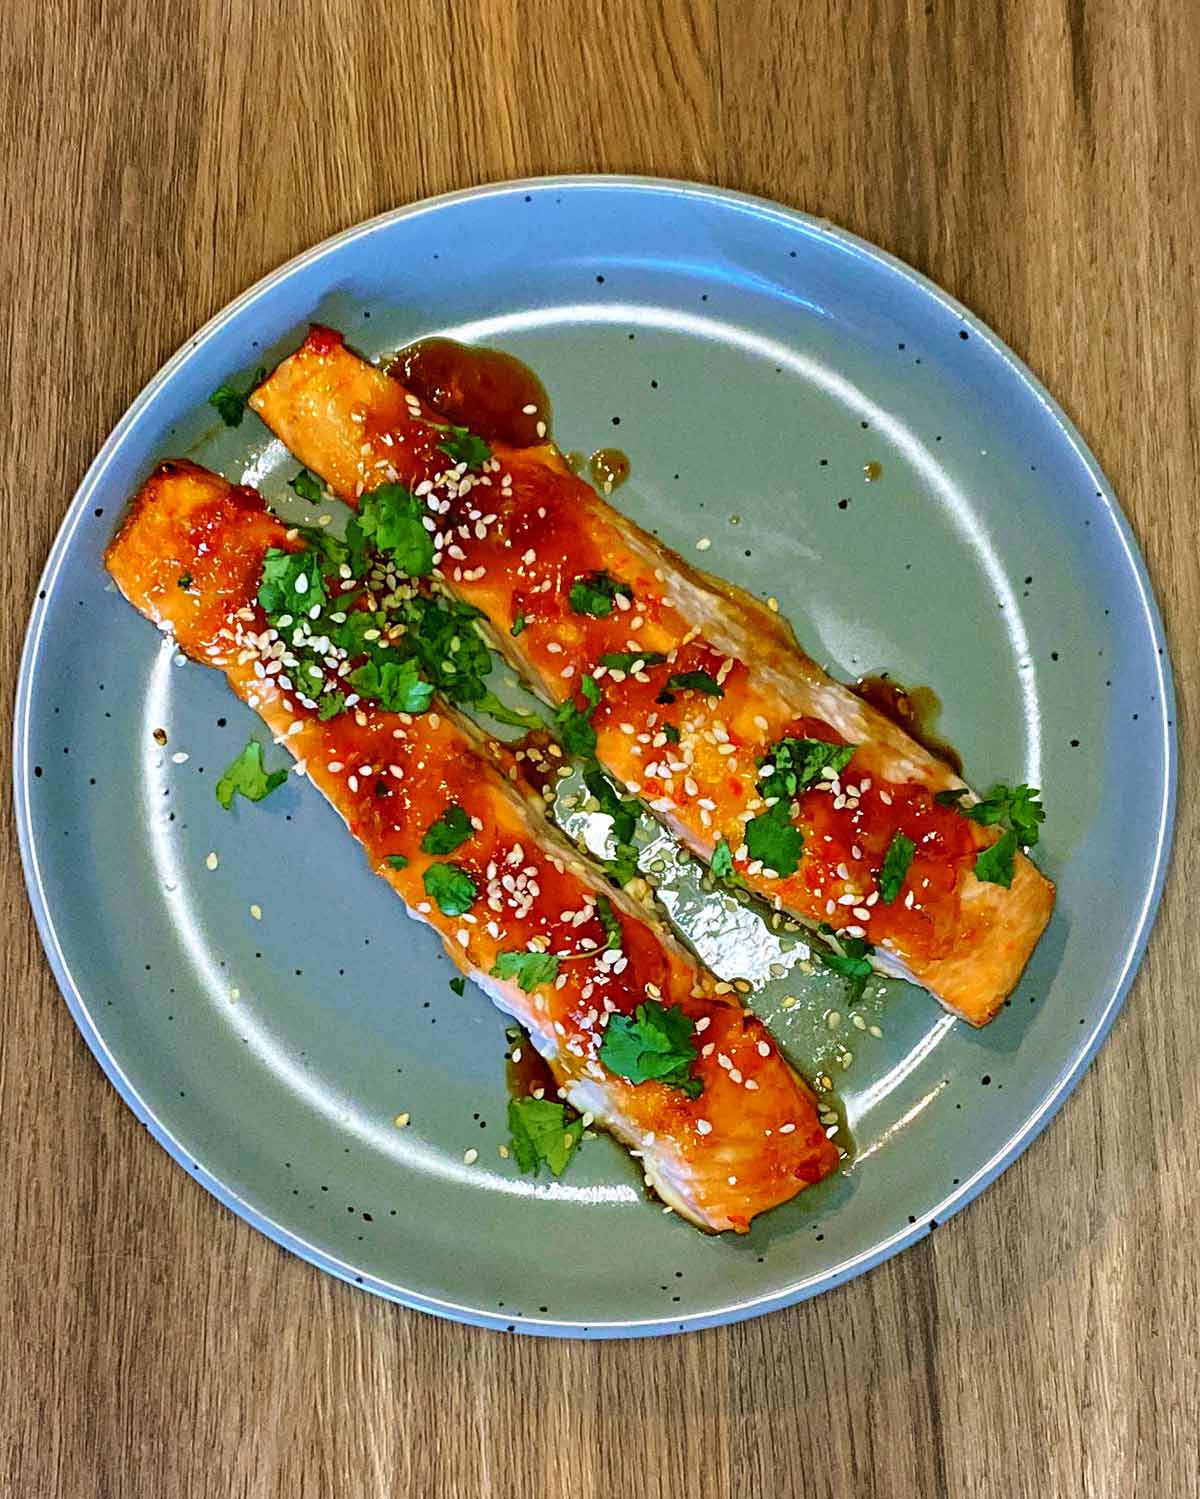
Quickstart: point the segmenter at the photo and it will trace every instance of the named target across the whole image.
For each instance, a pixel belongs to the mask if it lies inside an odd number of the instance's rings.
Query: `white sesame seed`
[[[707,537],[701,537],[695,542],[696,550],[701,551],[706,551],[712,546],[711,539]]]
[[[473,1165],[478,1159],[478,1151],[474,1148],[469,1148],[464,1154],[463,1159],[465,1165]]]
[[[206,866],[209,870],[213,870],[217,869],[219,861],[215,851],[209,853],[206,858]]]
[[[698,1119],[696,1122],[696,1128],[699,1134],[704,1135],[708,1135],[712,1129],[711,1123],[705,1119]]]
[[[189,758],[188,753],[180,751],[172,754],[172,761],[176,764],[182,764],[187,762]]]
[[[250,913],[253,919],[258,920],[262,920],[262,908],[256,903],[250,906]]]

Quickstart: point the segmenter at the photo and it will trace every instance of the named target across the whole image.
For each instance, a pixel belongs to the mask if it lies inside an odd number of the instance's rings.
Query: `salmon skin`
[[[947,765],[804,655],[784,618],[736,587],[702,573],[626,518],[570,470],[552,441],[521,449],[493,442],[488,461],[473,469],[446,457],[444,421],[387,373],[353,353],[335,330],[318,327],[253,393],[250,404],[297,458],[351,505],[383,482],[400,482],[425,500],[436,536],[438,575],[456,597],[480,609],[491,622],[496,647],[556,705],[571,701],[588,717],[599,762],[697,854],[818,932],[838,952],[867,953],[873,967],[923,986],[951,1011],[977,1026],[992,1019],[1017,981],[1051,915],[1055,888],[1021,851],[1012,858],[1010,885],[975,877],[976,859],[1002,837],[1001,826],[982,826],[937,795],[959,792],[969,808],[976,798]],[[833,763],[808,765],[810,779],[780,812],[770,794],[771,756],[781,745],[825,746]],[[601,696],[591,711],[578,692],[587,680]]]
[[[451,959],[527,1030],[568,1101],[639,1153],[648,1184],[676,1211],[707,1231],[745,1231],[754,1215],[786,1201],[836,1168],[840,1156],[818,1119],[813,1096],[754,1017],[646,911],[591,870],[542,815],[540,795],[522,780],[514,755],[435,697],[423,711],[387,711],[365,696],[323,721],[317,691],[292,682],[287,630],[271,628],[257,597],[266,557],[305,550],[305,539],[270,515],[259,495],[186,461],[163,462],[138,494],[105,560],[121,592],[189,657],[224,672],[234,692],[251,706],[345,820],[377,874],[395,888],[412,916],[437,930]],[[650,1002],[685,1016],[694,1054],[685,1089],[654,1079],[635,1083],[609,1069],[598,1055],[609,1023]],[[540,951],[558,958],[558,976],[529,986],[495,974],[500,954]],[[326,605],[305,626],[306,639],[334,627],[340,578],[325,577]],[[450,897],[432,895],[429,870],[455,870]],[[349,660],[330,648],[333,677],[345,687]],[[440,854],[428,852],[435,823],[444,833]],[[368,586],[403,592],[392,576]]]

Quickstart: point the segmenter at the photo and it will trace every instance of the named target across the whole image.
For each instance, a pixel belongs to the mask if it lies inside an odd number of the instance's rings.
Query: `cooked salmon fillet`
[[[745,1231],[754,1215],[789,1199],[836,1168],[839,1156],[817,1117],[813,1097],[756,1019],[644,910],[587,867],[542,815],[540,796],[523,781],[515,756],[435,698],[424,712],[388,712],[364,698],[322,722],[312,689],[295,688],[283,633],[270,627],[257,598],[268,549],[295,554],[307,543],[269,514],[260,496],[187,461],[163,462],[139,493],[105,560],[121,592],[191,658],[224,672],[234,691],[254,709],[307,776],[343,816],[377,874],[392,885],[412,916],[437,930],[452,960],[528,1031],[567,1100],[639,1153],[647,1181],[673,1209],[708,1231]],[[687,1016],[695,1050],[688,1091],[661,1081],[629,1082],[598,1058],[607,1025],[649,1001]],[[531,989],[493,974],[499,954],[540,950],[561,957],[558,976]],[[462,840],[445,859],[424,850],[431,828],[453,807],[465,817]],[[447,914],[431,893],[429,870],[436,865],[456,870],[458,914]]]
[[[840,945],[869,943],[873,966],[926,987],[945,1007],[977,1026],[989,1022],[1014,987],[1050,916],[1055,888],[1021,851],[1012,859],[1010,885],[975,877],[976,858],[1003,836],[1000,826],[981,826],[935,796],[959,789],[969,807],[975,798],[947,765],[805,655],[784,619],[746,593],[695,568],[627,518],[572,473],[552,441],[517,449],[495,441],[482,468],[451,462],[442,447],[446,421],[386,373],[349,350],[337,331],[318,326],[252,395],[251,405],[294,455],[351,504],[383,482],[400,482],[424,499],[436,537],[438,575],[455,596],[485,612],[503,654],[554,703],[577,702],[585,679],[599,688],[600,700],[590,714],[598,761],[703,859],[722,852],[742,884]],[[844,753],[763,827],[773,802],[760,784],[781,741],[823,744]]]

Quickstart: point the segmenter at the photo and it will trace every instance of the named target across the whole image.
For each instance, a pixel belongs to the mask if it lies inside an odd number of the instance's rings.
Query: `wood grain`
[[[369,213],[478,180],[573,169],[693,176],[770,195],[841,222],[909,260],[970,304],[1025,356],[1077,420],[1120,493],[1146,551],[1174,641],[1185,765],[1176,872],[1198,856],[1194,716],[1200,595],[1197,433],[1200,11],[1183,0],[936,0],[932,1],[634,0],[374,0],[318,6],[249,0],[8,5],[1,33],[3,362],[10,417],[3,451],[0,677],[10,701],[24,621],[53,532],[91,456],[136,391],[184,337],[242,288],[298,250]],[[408,1314],[321,1277],[224,1212],[154,1146],[100,1075],[57,995],[27,912],[6,800],[0,1053],[0,1163],[9,1211],[0,1294],[0,1492],[17,1496],[579,1496],[765,1495],[770,1499],[1195,1495],[1200,1428],[1200,1266],[1193,1191],[1198,1162],[1200,1011],[1187,955],[1188,890],[1175,879],[1134,992],[1103,1053],[1050,1131],[979,1202],[895,1262],[816,1302],[744,1326],[650,1344],[555,1345],[485,1334]]]

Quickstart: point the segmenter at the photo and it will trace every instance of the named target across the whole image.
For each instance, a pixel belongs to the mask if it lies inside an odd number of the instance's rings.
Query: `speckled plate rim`
[[[675,1334],[740,1321],[805,1300],[869,1270],[921,1238],[971,1201],[1030,1145],[1064,1103],[1097,1052],[1124,1001],[1140,963],[1160,901],[1170,858],[1177,788],[1177,750],[1172,669],[1161,618],[1141,552],[1109,483],[1070,419],[1026,365],[967,308],[905,262],[829,222],[755,196],[686,181],[634,176],[565,175],[498,182],[440,195],[380,214],[324,241],[268,274],[215,315],[164,364],[131,404],[87,470],[57,534],[41,578],[22,653],[14,714],[14,792],[19,844],[32,909],[53,973],[77,1026],[110,1081],[142,1124],[182,1167],[224,1205],[275,1242],[328,1273],[408,1307],[480,1327],[552,1336],[598,1339]],[[448,205],[531,190],[665,193],[755,212],[811,235],[825,236],[887,276],[897,277],[959,319],[998,357],[1047,414],[1092,480],[1122,547],[1123,561],[1136,584],[1145,629],[1157,648],[1158,728],[1163,741],[1164,769],[1152,873],[1120,973],[1093,1027],[1036,1108],[973,1176],[965,1180],[922,1223],[904,1228],[831,1269],[798,1281],[777,1294],[733,1303],[689,1316],[595,1323],[499,1317],[477,1308],[423,1296],[401,1285],[358,1273],[355,1267],[283,1227],[212,1175],[152,1112],[107,1045],[64,953],[43,884],[33,833],[29,739],[32,700],[48,613],[43,604],[68,556],[79,527],[116,456],[135,435],[140,417],[189,357],[278,284],[334,255],[348,244],[395,221],[436,213]]]

